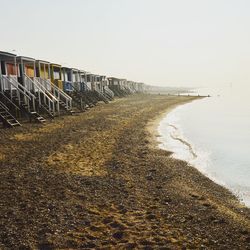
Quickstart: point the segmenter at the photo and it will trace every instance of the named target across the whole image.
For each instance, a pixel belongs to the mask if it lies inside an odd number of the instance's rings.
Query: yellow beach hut
[[[36,60],[35,65],[36,63],[36,77],[37,77],[48,80],[49,78],[50,80],[50,63],[48,61],[40,60]]]
[[[51,82],[61,89],[62,90],[63,90],[62,73],[62,66],[58,64],[51,63],[50,66],[50,74]]]

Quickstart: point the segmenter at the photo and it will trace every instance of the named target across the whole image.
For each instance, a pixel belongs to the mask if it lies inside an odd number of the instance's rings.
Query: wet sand
[[[160,116],[177,105],[194,100],[195,97],[179,97],[159,95],[137,95],[115,101],[106,105],[102,104],[80,115],[60,117],[44,125],[28,124],[16,129],[0,130],[1,143],[0,148],[0,249],[190,249],[250,249],[250,210],[242,206],[232,194],[224,188],[214,183],[185,162],[171,158],[170,153],[157,148],[155,140],[155,125]]]

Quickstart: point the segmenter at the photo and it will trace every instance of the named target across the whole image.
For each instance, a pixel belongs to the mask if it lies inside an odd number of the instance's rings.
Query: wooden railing
[[[24,86],[17,81],[15,77],[10,76],[0,75],[0,83],[1,81],[0,87],[1,85],[0,89],[1,93],[6,96],[13,102],[17,102],[20,107],[23,103],[27,105],[27,109],[30,113],[31,109],[35,110],[36,106],[35,105],[35,101],[36,97]],[[8,92],[8,96],[7,94]]]
[[[36,78],[31,79],[31,78],[26,75],[24,75],[25,87],[26,85],[28,89],[37,95],[37,99],[39,107],[45,107],[50,114],[55,115],[60,112],[59,105],[59,100],[52,95]]]
[[[72,109],[72,98],[68,95],[62,90],[59,88],[48,79],[37,78],[38,81],[49,91],[50,91],[55,98],[64,103],[65,103],[67,109],[70,110]]]

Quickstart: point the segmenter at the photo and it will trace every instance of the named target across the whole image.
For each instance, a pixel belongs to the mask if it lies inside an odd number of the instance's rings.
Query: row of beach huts
[[[29,121],[34,121],[44,123],[48,118],[52,119],[57,116],[65,114],[72,114],[84,111],[94,106],[99,102],[109,103],[116,97],[122,97],[136,93],[143,93],[146,88],[145,84],[118,78],[95,74],[82,70],[74,68],[64,67],[58,64],[23,56],[18,56],[12,53],[0,51],[0,121],[4,127],[10,127],[20,126],[22,122]]]

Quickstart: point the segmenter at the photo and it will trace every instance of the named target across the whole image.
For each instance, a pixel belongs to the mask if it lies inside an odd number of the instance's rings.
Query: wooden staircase
[[[35,121],[41,123],[47,122],[45,121],[47,120],[36,111],[36,110],[29,106],[30,105],[24,102],[25,101],[20,101],[19,105],[22,111],[24,112],[30,117],[30,121],[34,120]],[[18,103],[18,98],[16,97],[14,97],[14,102]]]
[[[110,88],[114,94],[115,96],[120,97],[124,97],[125,95],[125,93],[117,88],[113,86],[110,86]]]
[[[74,91],[67,92],[70,97],[71,95],[72,99],[72,100],[74,104],[80,111],[84,111],[90,107],[92,106],[90,104],[83,95],[80,94],[82,93],[77,92],[73,90]]]
[[[35,111],[31,111],[30,114],[32,118],[36,121],[40,123],[42,123],[46,122],[46,119],[40,115],[38,115],[40,114]]]
[[[43,103],[39,103],[36,98],[36,103],[38,107],[39,105],[39,110],[44,112],[41,113],[46,113],[49,118],[54,119],[56,115],[54,112],[52,112],[50,108],[47,104]]]
[[[32,87],[33,88],[29,89],[36,97],[36,103],[37,107],[47,114],[50,118],[54,118],[57,114],[58,116],[60,111],[59,100],[53,96],[51,92],[47,90],[45,86],[43,85],[35,78],[32,79],[25,75],[25,82],[32,86]]]
[[[105,87],[104,88],[104,92],[103,93],[108,100],[112,101],[114,99],[114,95],[113,91],[111,91],[107,86]]]
[[[94,90],[94,93],[98,100],[101,101],[102,101],[107,104],[109,103],[109,100],[100,92],[96,90]]]
[[[69,108],[66,104],[66,103],[61,100],[59,101],[60,109],[69,114],[73,115],[75,112],[74,110],[73,112],[72,108]]]
[[[60,108],[60,110],[69,114],[73,114],[76,112],[72,110],[72,97],[71,97],[66,93],[54,84],[49,80],[47,79],[37,78],[35,79],[42,84],[46,89],[50,91],[50,92],[53,96],[55,98],[58,100],[58,104]]]
[[[8,107],[0,101],[0,118],[3,123],[5,127],[13,128],[14,127],[21,126],[21,125],[17,119],[10,113]]]
[[[13,103],[20,108],[21,111],[29,116],[30,120],[34,119],[36,121],[42,123],[46,121],[43,117],[38,114],[36,110],[36,96],[24,86],[19,83],[15,78],[1,75],[0,79],[1,81],[1,85],[4,86],[1,90],[1,94],[5,96],[7,98]]]
[[[99,101],[100,101],[99,97],[97,96],[95,92],[91,90],[85,82],[82,82],[82,83],[84,87],[84,88],[81,92],[85,97],[85,98],[88,102],[90,106],[95,106],[98,102]]]
[[[130,89],[126,87],[123,87],[125,88],[121,90],[124,91],[124,92],[126,95],[130,95],[132,93]]]
[[[83,92],[79,90],[70,82],[65,82],[71,87],[72,91],[67,91],[67,93],[72,99],[72,101],[78,109],[78,110],[83,111],[93,106],[92,105],[90,101],[89,101],[83,93]]]
[[[88,99],[92,102],[94,106],[98,103],[99,99],[100,98],[97,98],[96,94],[91,90],[86,90],[85,94]]]

